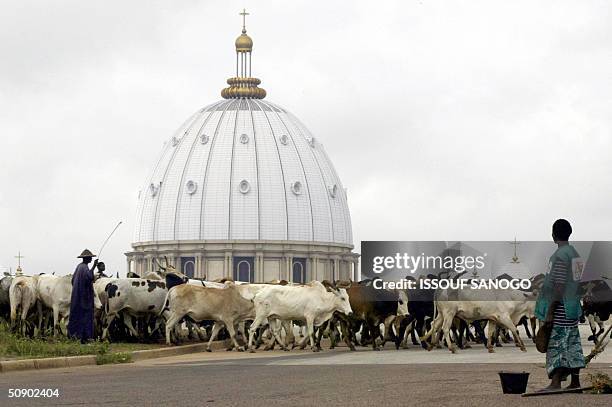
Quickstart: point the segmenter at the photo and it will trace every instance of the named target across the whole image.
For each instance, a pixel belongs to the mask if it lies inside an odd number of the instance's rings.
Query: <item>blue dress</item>
[[[68,336],[79,339],[83,343],[93,338],[94,328],[94,311],[93,268],[90,270],[86,263],[80,263],[77,267],[72,278],[72,289],[70,313],[68,328]]]

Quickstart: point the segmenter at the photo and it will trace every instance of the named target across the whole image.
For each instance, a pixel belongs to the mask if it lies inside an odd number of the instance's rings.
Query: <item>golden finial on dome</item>
[[[235,40],[236,56],[236,76],[227,80],[227,83],[231,86],[224,88],[221,92],[222,97],[226,99],[245,98],[263,99],[266,95],[266,90],[257,87],[261,82],[259,79],[251,77],[251,57],[253,45],[253,41],[246,33],[246,16],[249,15],[244,8],[240,14],[243,20],[242,34]]]
[[[251,38],[246,34],[246,16],[250,14],[246,12],[245,8],[240,14],[243,18],[243,23],[242,34],[236,39],[235,44],[237,52],[252,52],[253,42]]]

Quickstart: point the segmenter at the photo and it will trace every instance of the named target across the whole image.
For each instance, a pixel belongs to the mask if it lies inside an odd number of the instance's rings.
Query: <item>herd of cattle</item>
[[[321,350],[321,338],[329,337],[332,348],[342,339],[352,351],[356,346],[370,346],[377,351],[390,339],[396,348],[407,347],[409,338],[416,345],[430,350],[443,341],[452,353],[473,343],[484,343],[490,352],[502,342],[509,342],[511,333],[515,344],[522,350],[527,350],[516,326],[523,326],[528,338],[532,338],[536,328],[535,300],[543,279],[541,275],[533,277],[531,291],[505,290],[496,293],[496,301],[486,301],[474,290],[387,290],[375,289],[371,280],[359,281],[313,282],[301,285],[280,281],[264,283],[244,283],[227,280],[209,281],[188,278],[166,263],[165,267],[158,263],[160,269],[142,276],[130,275],[126,278],[110,277],[100,273],[94,284],[96,334],[100,339],[121,340],[157,340],[163,335],[168,344],[177,343],[186,335],[208,341],[207,350],[222,332],[231,339],[231,348],[254,350],[265,343],[265,349],[272,349],[277,344],[284,350],[297,346],[304,348],[308,343],[313,351]],[[25,335],[46,333],[60,334],[69,317],[72,286],[71,277],[43,274],[32,276],[6,276],[0,280],[0,316],[10,321],[10,328]],[[593,334],[589,339],[597,342],[612,311],[612,290],[604,280],[585,282],[582,287],[584,316],[588,321]]]

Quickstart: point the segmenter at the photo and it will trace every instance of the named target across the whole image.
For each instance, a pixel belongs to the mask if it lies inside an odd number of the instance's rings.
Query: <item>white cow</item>
[[[312,351],[318,351],[314,339],[314,327],[319,326],[331,318],[335,310],[348,315],[352,313],[348,295],[345,289],[326,288],[321,282],[314,281],[307,285],[299,286],[286,286],[268,285],[256,294],[254,298],[255,312],[256,316],[249,330],[249,350],[254,353],[253,343],[254,335],[257,329],[267,317],[274,335],[279,344],[283,343],[280,336],[280,325],[277,320],[294,320],[305,321]]]
[[[37,277],[37,299],[45,306],[53,310],[53,328],[54,336],[57,336],[57,332],[60,331],[60,320],[63,319],[67,322],[69,317],[72,289],[71,275],[59,277],[54,275],[44,274]]]
[[[438,344],[438,331],[442,329],[448,348],[452,353],[456,353],[456,346],[451,342],[450,331],[455,316],[468,322],[484,319],[489,320],[488,331],[489,340],[487,346],[489,352],[493,352],[493,346],[492,341],[497,324],[512,332],[515,342],[522,351],[527,351],[516,327],[520,319],[524,316],[532,316],[534,312],[536,293],[527,293],[516,290],[489,290],[485,293],[481,290],[467,289],[458,290],[438,290],[436,294],[435,307],[437,313],[431,328],[420,340],[425,340],[431,336],[433,346]],[[449,296],[449,291],[453,292]]]
[[[38,276],[16,276],[12,281],[9,289],[10,313],[11,327],[16,327],[17,323],[24,335],[26,332],[25,322],[28,316],[29,311],[33,308],[37,301],[36,289]],[[42,312],[39,309],[39,326],[41,323]]]

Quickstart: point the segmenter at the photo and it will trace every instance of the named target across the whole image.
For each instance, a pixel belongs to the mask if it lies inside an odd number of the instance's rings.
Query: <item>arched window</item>
[[[234,280],[244,282],[254,283],[254,257],[234,257],[234,265],[233,276]]]
[[[292,270],[292,282],[302,284],[306,283],[306,268],[305,259],[294,259]]]
[[[237,268],[238,280],[241,281],[250,281],[251,268],[249,263],[247,260],[243,260],[238,263]]]
[[[185,275],[190,278],[193,278],[195,274],[195,263],[192,261],[187,261],[185,264]]]
[[[180,261],[181,271],[185,275],[190,278],[194,278],[195,274],[195,257],[181,257]]]

